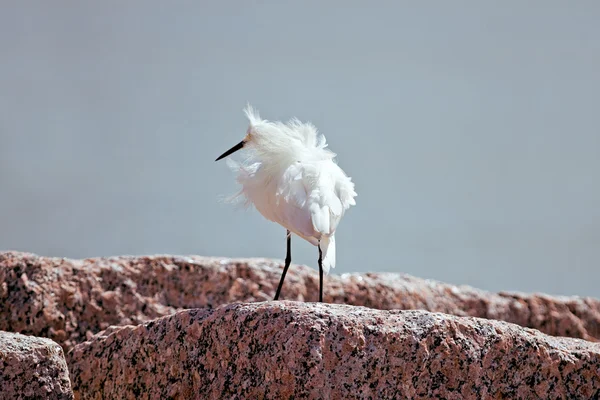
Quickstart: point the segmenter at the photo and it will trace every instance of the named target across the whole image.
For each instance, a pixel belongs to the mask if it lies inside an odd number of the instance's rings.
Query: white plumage
[[[249,104],[244,111],[249,121],[246,137],[239,144],[218,158],[222,158],[242,148],[248,150],[247,158],[241,163],[228,159],[228,164],[236,173],[241,189],[237,196],[243,197],[248,205],[252,204],[267,219],[277,223],[316,246],[322,251],[322,268],[327,274],[335,265],[335,233],[339,223],[345,212],[349,207],[356,204],[354,198],[356,194],[353,182],[334,161],[336,155],[328,149],[325,137],[310,123],[303,123],[295,118],[286,123],[263,120]]]

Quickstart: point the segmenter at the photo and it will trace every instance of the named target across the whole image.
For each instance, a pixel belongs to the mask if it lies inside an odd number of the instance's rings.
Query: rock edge
[[[142,398],[416,398],[478,399],[482,398],[575,399],[600,397],[600,344],[577,339],[552,337],[537,331],[500,321],[460,317],[422,311],[381,311],[361,307],[284,301],[246,304],[234,304],[211,310],[188,310],[138,326],[114,327],[73,349],[68,355],[74,389],[77,399],[96,399],[117,396],[127,399]]]

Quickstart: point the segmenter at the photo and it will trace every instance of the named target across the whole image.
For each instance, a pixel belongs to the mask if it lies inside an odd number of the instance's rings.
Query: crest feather
[[[258,111],[248,103],[244,109],[244,112],[249,121],[251,126],[255,126],[263,122],[260,116]]]

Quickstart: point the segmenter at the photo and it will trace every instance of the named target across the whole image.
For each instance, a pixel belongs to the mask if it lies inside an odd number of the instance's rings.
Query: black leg
[[[291,262],[291,234],[289,230],[287,230],[287,248],[284,269],[275,295],[274,300],[278,300],[286,274]]]
[[[320,280],[319,295],[319,302],[323,302],[323,276],[322,257],[322,252],[320,246],[320,242],[319,244],[319,257],[318,261],[319,267],[319,276]]]

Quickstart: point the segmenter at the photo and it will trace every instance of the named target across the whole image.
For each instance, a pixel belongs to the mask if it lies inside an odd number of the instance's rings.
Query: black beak
[[[243,148],[244,144],[244,141],[241,141],[241,142],[237,144],[217,158],[215,161],[218,161],[223,158],[228,156],[233,153]]]

